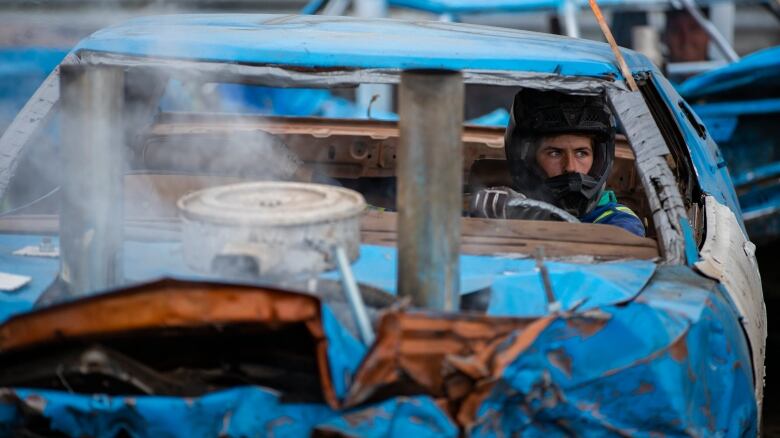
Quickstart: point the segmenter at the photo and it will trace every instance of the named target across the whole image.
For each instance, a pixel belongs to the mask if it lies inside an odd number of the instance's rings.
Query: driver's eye
[[[591,154],[587,151],[585,150],[581,150],[576,152],[576,156],[579,158],[585,158],[589,156]]]
[[[549,150],[547,153],[548,156],[554,158],[558,158],[562,155],[560,151],[556,150]]]

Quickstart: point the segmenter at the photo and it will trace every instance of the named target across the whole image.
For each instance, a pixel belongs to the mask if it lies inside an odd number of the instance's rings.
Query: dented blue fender
[[[685,267],[662,267],[638,297],[626,305],[607,305],[594,310],[554,321],[525,352],[517,356],[506,369],[497,385],[479,409],[476,423],[470,431],[473,436],[546,436],[567,435],[573,432],[581,436],[621,435],[626,436],[752,436],[756,434],[756,407],[752,391],[752,374],[747,346],[741,339],[741,329],[725,295],[713,281],[705,280]]]
[[[650,261],[621,261],[608,263],[546,262],[556,298],[567,312],[552,314],[553,320],[526,349],[515,353],[481,406],[469,432],[474,436],[506,436],[521,432],[524,436],[563,435],[574,429],[581,435],[630,434],[754,435],[757,415],[749,353],[734,307],[718,283],[695,274],[688,266],[660,267]],[[324,404],[286,404],[273,391],[254,387],[240,387],[192,399],[160,396],[110,397],[18,388],[4,390],[0,399],[0,429],[9,437],[25,411],[38,409],[54,429],[72,436],[109,436],[121,428],[133,437],[160,436],[247,436],[262,431],[261,435],[305,436],[315,430],[357,436],[458,436],[455,422],[430,396],[394,397],[375,403],[337,411]],[[462,281],[468,292],[490,291],[488,313],[497,316],[535,318],[552,316],[534,260],[484,256],[461,256]],[[323,324],[329,343],[330,374],[339,398],[343,398],[367,352],[324,305]],[[396,252],[393,248],[363,245],[354,269],[358,280],[393,292]],[[48,260],[49,267],[43,270],[41,260],[10,255],[15,246],[32,243],[40,237],[0,236],[0,271],[27,265],[26,272],[55,275],[56,259]],[[133,244],[135,257],[161,252],[161,244]],[[31,284],[17,293],[17,307],[42,290]],[[177,274],[177,265],[171,265],[169,274]],[[10,295],[1,296],[9,304]]]

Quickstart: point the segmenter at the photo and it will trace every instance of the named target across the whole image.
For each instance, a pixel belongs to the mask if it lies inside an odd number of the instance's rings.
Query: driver
[[[603,97],[567,95],[559,92],[523,89],[515,96],[510,121],[505,134],[505,149],[513,186],[482,189],[474,198],[472,209],[476,216],[515,219],[552,219],[614,225],[641,237],[645,235],[644,226],[636,214],[627,207],[617,202],[614,192],[604,189],[613,164],[615,130],[614,119]]]

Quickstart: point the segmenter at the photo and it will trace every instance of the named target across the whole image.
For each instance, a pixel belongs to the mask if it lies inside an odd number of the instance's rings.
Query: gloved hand
[[[548,220],[566,221],[573,223],[580,223],[577,218],[565,211],[549,203],[532,199],[508,187],[494,187],[480,190],[473,198],[470,207],[472,216],[487,218],[503,219]]]
[[[508,219],[506,207],[509,199],[526,199],[525,195],[519,193],[508,187],[503,186],[482,189],[475,194],[470,205],[470,212],[472,216],[487,218]]]

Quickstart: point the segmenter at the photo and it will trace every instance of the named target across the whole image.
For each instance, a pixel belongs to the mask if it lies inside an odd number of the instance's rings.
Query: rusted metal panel
[[[474,381],[501,373],[503,364],[499,348],[514,330],[523,331],[524,335],[513,348],[518,352],[550,322],[546,319],[493,318],[477,315],[452,315],[448,316],[421,313],[391,312],[383,317],[379,325],[376,342],[366,357],[356,375],[345,402],[347,406],[355,406],[385,394],[408,395],[423,392],[437,398],[446,397],[449,405],[453,407],[466,402],[474,390]]]
[[[137,334],[146,330],[228,325],[233,324],[259,324],[275,327],[298,323],[304,325],[315,342],[315,351],[324,400],[334,407],[339,405],[339,394],[344,392],[344,372],[339,365],[330,363],[331,358],[337,358],[344,351],[330,351],[325,326],[336,324],[331,315],[323,313],[319,299],[310,295],[257,287],[171,280],[164,280],[128,288],[124,290],[49,307],[11,318],[0,327],[0,353],[5,354],[44,345],[49,345],[67,341],[100,337]],[[332,338],[343,345],[346,332]],[[359,360],[362,354],[359,350],[349,361]],[[333,374],[339,382],[334,383]]]

